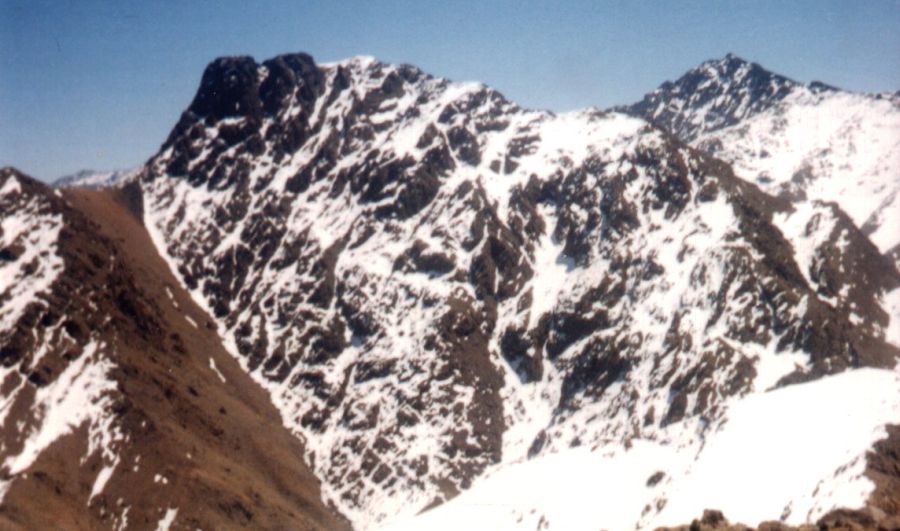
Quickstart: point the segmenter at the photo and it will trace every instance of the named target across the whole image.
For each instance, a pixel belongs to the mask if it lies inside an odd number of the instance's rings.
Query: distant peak
[[[836,87],[817,80],[814,80],[808,84],[808,88],[815,94],[818,94],[824,92],[833,92],[841,90]]]
[[[708,59],[690,71],[705,70],[712,68],[721,71],[738,68],[745,65],[750,65],[759,66],[733,53],[729,52],[724,57]]]
[[[705,61],[673,82],[666,82],[649,94],[640,102],[624,108],[628,112],[642,117],[664,127],[684,139],[691,140],[701,133],[731,125],[750,115],[771,107],[802,85],[790,79],[767,70],[758,64],[744,59],[730,52],[723,57]]]
[[[5,166],[0,169],[0,176],[17,175],[21,175],[21,172],[16,168],[12,166]]]
[[[346,67],[353,66],[358,66],[364,68],[380,62],[376,57],[369,55],[357,55],[338,61],[323,63],[320,66],[328,68],[340,66]]]
[[[724,62],[733,62],[748,63],[750,62],[737,55],[729,51],[722,60],[719,61]]]
[[[723,58],[708,60],[686,74],[677,82],[682,82],[687,79],[698,77],[708,78],[718,83],[725,83],[733,89],[746,86],[750,86],[758,89],[765,86],[782,87],[791,90],[801,85],[801,84],[791,79],[771,71],[757,63],[745,59],[729,52]]]
[[[732,53],[728,53],[722,58],[708,60],[702,63],[697,67],[688,72],[688,75],[698,73],[702,75],[712,76],[714,72],[716,77],[729,78],[740,80],[747,78],[749,74],[756,76],[772,76],[774,74],[756,63],[747,60]]]

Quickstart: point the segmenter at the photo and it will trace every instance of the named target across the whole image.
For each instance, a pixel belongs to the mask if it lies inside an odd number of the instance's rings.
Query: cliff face
[[[726,418],[726,403],[732,398],[861,366],[893,367],[897,350],[883,335],[889,319],[878,298],[898,284],[898,274],[854,225],[822,205],[821,224],[791,236],[777,225],[795,214],[789,200],[768,195],[734,174],[730,167],[642,121],[621,114],[588,111],[560,115],[521,109],[485,85],[451,83],[407,66],[386,65],[367,57],[317,66],[309,56],[293,54],[257,64],[249,58],[220,58],[206,70],[198,95],[140,181],[146,201],[145,220],[156,242],[196,298],[212,312],[228,345],[254,379],[267,388],[289,427],[307,442],[309,459],[324,482],[325,496],[361,527],[420,509],[469,487],[473,479],[498,465],[575,446],[646,439],[692,445]],[[849,275],[847,266],[857,258],[867,264],[861,275]],[[802,239],[819,238],[811,256]]]

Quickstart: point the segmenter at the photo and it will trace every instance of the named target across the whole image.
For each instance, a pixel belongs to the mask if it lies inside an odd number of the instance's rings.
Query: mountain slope
[[[898,271],[841,211],[816,213],[821,223],[785,239],[797,209],[784,197],[772,197],[734,175],[730,167],[642,121],[619,114],[590,111],[562,114],[523,110],[484,85],[451,83],[407,66],[387,65],[366,57],[320,66],[305,54],[293,54],[258,63],[248,57],[219,58],[206,69],[196,97],[141,178],[145,223],[156,245],[200,305],[214,316],[226,346],[271,396],[287,426],[306,443],[307,458],[323,482],[323,495],[358,527],[369,527],[452,497],[484,473],[501,465],[579,447],[654,445],[688,455],[702,455],[705,439],[727,426],[728,412],[742,397],[860,367],[894,368],[899,349],[887,339],[898,318],[880,305],[900,284]],[[805,519],[814,520],[834,508],[829,489],[843,479],[825,464],[810,473],[826,487],[813,494]],[[683,477],[674,474],[645,499],[650,508],[634,524],[655,521]],[[847,456],[856,491],[842,500],[863,506],[871,489],[853,456]],[[900,411],[890,405],[866,444],[881,438],[885,419],[900,420]],[[739,105],[729,111],[737,119],[746,114]]]
[[[172,278],[128,204],[135,205],[134,196],[115,191],[53,190],[11,169],[0,170],[0,324],[0,384],[3,390],[0,410],[0,527],[7,529],[67,528],[76,529],[156,528],[157,524],[180,527],[224,528],[243,526],[337,529],[347,525],[321,504],[318,482],[305,466],[301,443],[283,429],[267,398],[222,348],[215,333],[202,326],[209,320]]]
[[[895,94],[855,94],[816,82],[803,85],[768,71],[756,64],[728,54],[724,59],[709,61],[690,71],[673,83],[666,82],[639,102],[619,109],[654,122],[695,146],[732,164],[736,173],[772,195],[779,195],[811,208],[830,202],[836,203],[882,252],[900,260],[900,136],[900,102]]]

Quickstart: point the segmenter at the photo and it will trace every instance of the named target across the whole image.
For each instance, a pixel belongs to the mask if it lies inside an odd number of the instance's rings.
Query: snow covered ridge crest
[[[693,448],[724,420],[730,403],[745,395],[862,366],[894,367],[899,350],[885,339],[897,319],[881,308],[900,283],[897,271],[878,262],[860,278],[850,272],[849,248],[880,256],[861,231],[823,213],[818,225],[799,224],[798,233],[816,244],[809,254],[785,237],[795,208],[788,199],[770,196],[735,176],[730,167],[639,119],[593,110],[561,114],[524,110],[483,84],[448,82],[406,65],[388,65],[367,57],[319,66],[306,54],[292,54],[257,63],[248,56],[215,60],[205,71],[197,95],[142,176],[145,223],[159,249],[200,304],[216,317],[222,337],[247,370],[268,390],[288,426],[305,442],[309,461],[323,481],[323,495],[359,527],[367,528],[451,497],[492,468],[573,448],[647,441],[670,449]],[[655,506],[644,517],[651,522],[664,506]]]
[[[53,181],[52,186],[58,188],[72,187],[93,188],[103,188],[113,186],[120,186],[136,178],[143,166],[138,167],[129,169],[108,171],[83,170],[70,175],[63,176]]]
[[[57,254],[57,241],[62,224],[61,218],[53,212],[49,205],[42,197],[31,194],[24,188],[27,184],[17,177],[13,170],[6,168],[0,170],[0,211],[2,215],[0,227],[0,302],[0,334],[7,334],[38,296],[47,292],[63,268],[62,259]]]

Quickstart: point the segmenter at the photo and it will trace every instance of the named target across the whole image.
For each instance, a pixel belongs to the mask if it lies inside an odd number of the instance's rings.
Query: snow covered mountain
[[[113,186],[135,177],[140,171],[142,167],[138,167],[124,170],[104,171],[86,170],[82,170],[74,174],[64,176],[53,181],[52,186],[59,188],[69,187],[100,188]]]
[[[879,249],[900,264],[900,100],[896,93],[866,94],[851,93],[817,82],[804,85],[768,71],[756,64],[728,54],[724,59],[705,62],[674,82],[666,82],[639,102],[620,109],[662,126],[692,145],[732,164],[737,175],[757,184],[763,191],[790,199],[800,212],[792,215],[794,224],[807,224],[813,214],[830,219],[828,203],[836,203]]]
[[[825,202],[796,203],[753,176],[742,180],[729,165],[636,118],[593,110],[560,114],[522,109],[489,87],[434,78],[411,66],[387,65],[366,56],[321,66],[302,53],[257,63],[247,56],[217,59],[205,71],[196,97],[140,178],[145,224],[158,248],[200,305],[213,314],[225,344],[257,382],[267,389],[287,426],[303,441],[308,461],[322,481],[323,496],[361,529],[420,512],[473,486],[481,478],[582,450],[598,476],[644,478],[614,522],[587,519],[585,526],[651,526],[702,513],[715,498],[703,470],[742,461],[732,453],[767,437],[759,412],[801,416],[826,419],[834,404],[816,398],[866,389],[872,394],[844,404],[850,418],[879,407],[859,425],[833,421],[860,436],[822,450],[822,459],[809,461],[807,445],[778,445],[779,459],[755,461],[757,478],[796,473],[797,481],[739,516],[799,523],[816,520],[837,507],[874,507],[884,515],[897,495],[864,456],[888,425],[900,421],[896,370],[899,271],[843,209]],[[744,102],[701,103],[726,112],[696,132],[711,135],[784,107],[794,85],[777,75],[751,82]],[[515,506],[506,524],[532,527],[551,518],[545,506]],[[760,77],[757,69],[738,66],[725,72],[734,80]],[[830,91],[818,86],[804,89],[814,98]],[[659,469],[646,478],[646,462]],[[746,468],[732,468],[736,481]]]
[[[366,56],[321,65],[305,54],[289,54],[258,63],[250,57],[217,58],[204,72],[196,96],[154,158],[115,186],[84,176],[52,189],[7,167],[0,178],[0,528],[51,528],[64,521],[86,528],[160,528],[629,529],[720,521],[716,508],[733,521],[892,528],[900,519],[900,283],[890,223],[896,221],[896,96],[853,95],[818,83],[804,86],[732,56],[705,64],[626,109],[556,113],[524,109],[482,84],[449,82],[408,65],[389,65]]]

